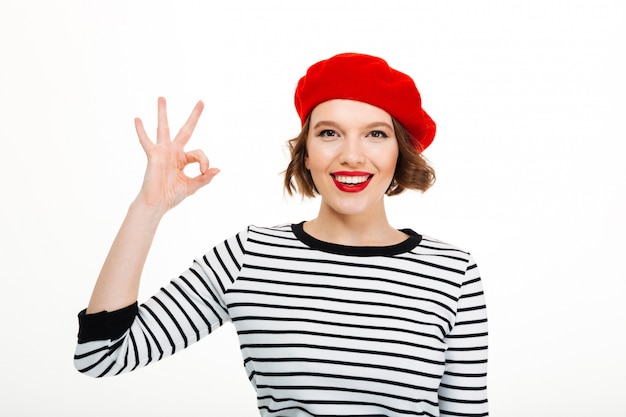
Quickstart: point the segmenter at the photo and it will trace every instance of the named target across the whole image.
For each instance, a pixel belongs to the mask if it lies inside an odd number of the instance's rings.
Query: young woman
[[[389,67],[383,59],[361,54],[341,54],[311,66],[296,88],[295,104],[304,129],[290,143],[292,159],[285,173],[285,189],[308,196],[321,195],[319,215],[310,221],[273,227],[250,227],[217,245],[150,299],[138,306],[137,297],[141,272],[160,218],[170,209],[208,183],[218,173],[201,151],[183,151],[203,110],[200,102],[174,139],[170,140],[165,100],[159,99],[156,144],[149,139],[139,118],[135,129],[149,159],[143,185],[131,207],[105,262],[87,309],[81,312],[75,368],[94,377],[115,375],[145,366],[187,347],[230,319],[236,328],[247,372],[256,392],[261,416],[486,416],[487,319],[480,277],[475,262],[467,252],[410,230],[391,227],[385,213],[384,195],[395,195],[406,189],[426,190],[434,182],[434,173],[420,153],[432,142],[436,126],[422,108],[420,94],[410,77]],[[190,163],[200,163],[201,174],[192,179],[182,171]]]

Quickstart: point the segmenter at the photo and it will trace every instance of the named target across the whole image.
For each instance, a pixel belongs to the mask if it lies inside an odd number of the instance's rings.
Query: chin
[[[352,202],[344,202],[346,203],[330,204],[328,205],[331,210],[341,215],[348,216],[356,216],[365,214],[375,212],[373,204],[368,204],[364,202],[360,203]]]

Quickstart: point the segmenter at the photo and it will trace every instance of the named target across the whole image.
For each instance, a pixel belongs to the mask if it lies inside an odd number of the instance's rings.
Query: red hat
[[[421,97],[413,80],[407,75],[391,68],[385,60],[373,56],[355,53],[344,53],[319,62],[311,66],[304,77],[299,80],[295,93],[295,106],[303,125],[310,113],[320,103],[334,99],[347,99],[368,103],[384,110],[395,118],[407,129],[418,152],[422,152],[432,143],[436,129],[435,123],[421,107]]]

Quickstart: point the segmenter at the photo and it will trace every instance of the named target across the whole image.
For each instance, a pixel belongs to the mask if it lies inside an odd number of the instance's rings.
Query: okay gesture
[[[204,107],[202,100],[197,103],[186,122],[171,141],[167,117],[166,102],[162,96],[158,98],[158,121],[156,143],[149,138],[140,119],[135,118],[135,126],[140,143],[147,156],[147,166],[141,190],[136,200],[164,212],[172,208],[210,182],[220,170],[216,168],[210,168],[208,159],[202,150],[185,151],[184,148],[192,134]],[[190,177],[183,172],[186,166],[195,163],[199,164],[200,174],[194,177]]]

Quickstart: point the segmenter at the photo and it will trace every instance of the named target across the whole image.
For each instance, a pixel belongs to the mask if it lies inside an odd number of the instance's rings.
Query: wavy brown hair
[[[393,126],[399,149],[399,153],[393,179],[385,194],[389,196],[400,194],[406,189],[418,190],[424,192],[434,184],[436,178],[434,170],[423,156],[415,149],[409,133],[396,119],[392,117]],[[318,194],[311,175],[305,164],[305,159],[307,155],[306,145],[310,126],[310,116],[305,122],[299,135],[287,142],[291,156],[291,160],[284,172],[284,186],[289,195],[299,193],[306,197],[314,197]]]

